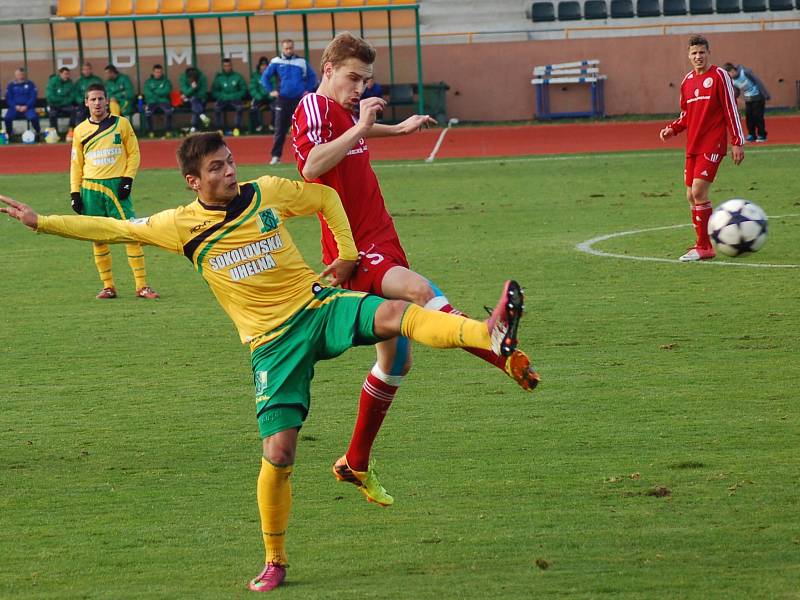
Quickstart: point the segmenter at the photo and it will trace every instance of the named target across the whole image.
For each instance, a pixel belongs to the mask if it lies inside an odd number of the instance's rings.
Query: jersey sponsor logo
[[[214,272],[231,266],[227,273],[233,281],[239,281],[276,267],[276,262],[270,253],[283,248],[283,241],[278,233],[266,239],[257,241],[210,258],[209,265]]]
[[[707,77],[703,82],[703,87],[707,89],[712,87],[713,83],[713,78],[711,77]]]
[[[118,147],[114,147],[112,148],[103,148],[91,151],[86,154],[86,159],[92,161],[93,166],[111,165],[115,163],[117,159],[122,153],[122,148]]]
[[[206,220],[190,228],[190,232],[192,233],[196,233],[200,231],[209,225],[212,222],[210,220]]]
[[[272,208],[268,208],[258,213],[260,221],[260,231],[263,233],[268,233],[275,230],[278,226],[280,222],[278,216]]]

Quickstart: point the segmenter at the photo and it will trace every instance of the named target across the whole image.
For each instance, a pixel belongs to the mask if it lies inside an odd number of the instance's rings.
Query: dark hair
[[[270,61],[269,60],[266,56],[261,56],[258,61],[257,66],[264,64],[268,65]]]
[[[320,71],[324,71],[324,65],[329,62],[335,67],[340,65],[350,58],[355,58],[369,65],[374,63],[376,55],[376,50],[369,42],[346,31],[337,35],[328,45],[323,52],[320,64]]]
[[[223,58],[222,63],[225,64],[227,63],[232,64],[232,62],[231,58]]]
[[[102,91],[107,98],[106,90],[103,84],[95,83],[91,83],[87,88],[85,93],[85,97],[88,98],[89,93],[92,91]]]
[[[199,72],[197,68],[193,67],[188,67],[185,72],[188,81],[192,82],[193,81],[199,83]]]
[[[688,43],[688,47],[696,45],[704,45],[708,50],[709,46],[709,42],[703,35],[695,34],[689,37]]]
[[[160,64],[156,64],[153,66],[153,70],[158,69],[159,69],[163,70],[163,66]]]
[[[727,71],[733,70],[737,70],[738,72],[738,68],[733,64],[729,62],[728,62],[724,64],[723,68]]]
[[[118,74],[119,72],[117,68],[112,64],[108,64],[107,66],[106,64],[105,70],[112,72],[110,73]]]
[[[182,175],[189,175],[200,176],[200,168],[204,157],[217,151],[226,145],[223,136],[219,131],[194,134],[184,139],[176,153],[177,159]]]
[[[57,70],[59,71],[57,72],[61,73],[65,71],[69,72],[70,70],[68,67],[64,66],[63,66]]]

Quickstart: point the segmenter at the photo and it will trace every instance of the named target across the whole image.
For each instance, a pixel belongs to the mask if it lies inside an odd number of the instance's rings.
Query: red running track
[[[534,155],[649,150],[667,148],[679,149],[683,147],[684,137],[680,136],[665,143],[659,142],[658,133],[664,123],[660,121],[553,124],[519,126],[453,127],[448,133],[436,158],[451,158]],[[70,146],[63,144],[49,145],[45,144],[27,145],[16,144],[0,147],[0,174],[24,174],[68,171]],[[378,138],[368,141],[372,160],[423,160],[431,153],[441,129],[431,129],[414,135],[395,138]],[[272,136],[247,136],[227,139],[238,164],[267,164],[272,141]],[[140,140],[143,168],[176,168],[175,152],[181,139],[171,140]],[[768,117],[769,144],[800,144],[800,117],[794,116]],[[287,142],[282,160],[289,163],[294,162],[290,152],[291,144]]]

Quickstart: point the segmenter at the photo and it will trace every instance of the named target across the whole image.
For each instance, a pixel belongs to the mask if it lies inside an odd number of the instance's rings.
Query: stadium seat
[[[63,17],[81,16],[81,0],[58,0],[57,9],[57,15]]]
[[[231,12],[236,10],[236,0],[212,0],[211,5],[211,12]]]
[[[108,0],[84,0],[82,15],[85,16],[103,16],[107,14],[108,10]]]
[[[555,15],[553,3],[545,0],[541,2],[533,2],[531,10],[531,17],[533,22],[544,22],[555,21]]]
[[[767,10],[766,0],[742,0],[742,8],[743,12],[762,12]]]
[[[172,14],[184,12],[184,0],[161,0],[160,7],[160,13]]]
[[[659,0],[637,0],[636,13],[638,17],[654,17],[661,16],[661,12]]]
[[[195,13],[201,13],[209,11],[209,0],[186,0],[185,9],[186,12]]]
[[[690,14],[694,15],[709,14],[713,14],[714,10],[713,9],[712,0],[690,0],[689,6],[689,10]]]
[[[150,15],[158,13],[159,9],[158,0],[136,0],[135,7],[135,14],[145,14]]]
[[[257,11],[262,9],[262,0],[238,0],[237,5],[237,10],[253,11]]]
[[[584,7],[584,18],[588,20],[597,19],[608,19],[608,13],[606,0],[586,0]]]
[[[580,20],[582,16],[581,13],[581,6],[579,2],[575,0],[566,0],[558,3],[558,20],[562,21],[573,20]]]
[[[279,10],[287,8],[287,0],[264,0],[263,7],[266,10]]]
[[[666,16],[681,16],[687,14],[687,10],[685,0],[664,0],[663,9],[663,14]]]
[[[738,13],[741,9],[739,0],[716,0],[716,12],[719,14],[723,14]]]
[[[109,15],[113,15],[117,16],[122,15],[129,15],[133,14],[133,0],[110,0],[109,5]]]
[[[288,0],[288,4],[287,8],[292,9],[300,9],[313,8],[313,0]]]
[[[610,9],[611,18],[630,18],[634,17],[634,13],[632,0],[611,0]]]
[[[776,11],[793,10],[792,0],[769,0],[769,10]]]
[[[345,7],[350,6],[363,6],[365,2],[363,1],[365,0],[341,0],[341,6]],[[368,3],[373,5],[373,2]]]

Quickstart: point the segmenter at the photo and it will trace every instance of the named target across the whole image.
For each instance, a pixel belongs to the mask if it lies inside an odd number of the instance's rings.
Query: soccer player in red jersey
[[[724,69],[710,63],[709,57],[710,53],[708,41],[703,36],[695,35],[688,40],[688,56],[693,69],[684,78],[681,85],[680,99],[681,115],[660,131],[660,137],[663,142],[687,129],[685,180],[687,188],[687,197],[692,213],[692,220],[696,235],[696,244],[679,258],[684,262],[713,259],[715,255],[708,233],[708,222],[713,210],[709,195],[709,190],[722,160],[727,153],[728,133],[731,139],[731,154],[735,165],[739,165],[744,158],[744,138],[731,80],[728,74]]]
[[[366,138],[411,134],[428,125],[435,124],[435,120],[425,115],[414,115],[397,125],[376,124],[377,115],[386,105],[380,96],[360,100],[367,81],[373,76],[374,48],[362,39],[345,32],[336,36],[323,53],[321,64],[322,80],[317,92],[304,96],[294,113],[292,129],[294,150],[299,170],[305,180],[326,184],[338,192],[348,217],[360,256],[360,262],[351,279],[341,285],[354,290],[367,291],[391,299],[404,299],[429,309],[458,314],[441,291],[425,277],[411,270],[390,215],[387,211],[377,178],[371,166]],[[369,500],[385,506],[393,503],[393,499],[378,482],[369,464],[371,447],[400,383],[411,367],[410,350],[406,338],[397,338],[377,344],[377,361],[363,384],[355,428],[348,451],[333,466],[337,479],[355,484]],[[471,353],[500,368],[527,390],[533,389],[540,380],[525,353],[517,351],[507,358],[480,349],[468,349]],[[334,238],[321,215],[323,262],[328,264],[338,256]]]

